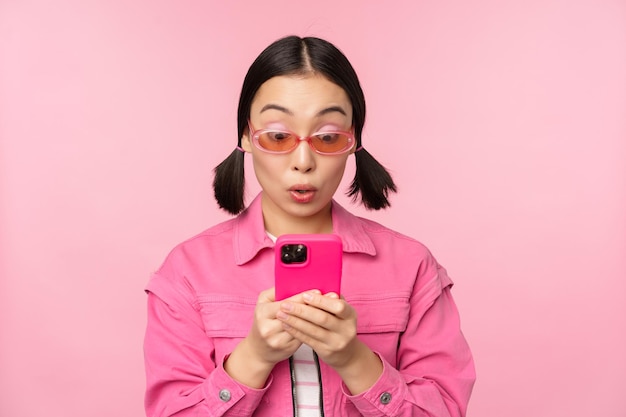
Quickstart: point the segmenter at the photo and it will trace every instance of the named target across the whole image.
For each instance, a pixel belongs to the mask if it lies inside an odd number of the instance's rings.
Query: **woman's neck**
[[[330,202],[327,207],[311,216],[296,216],[276,209],[276,207],[263,206],[263,213],[265,228],[269,233],[277,237],[286,234],[308,234],[331,233],[333,229],[332,225],[331,204]]]

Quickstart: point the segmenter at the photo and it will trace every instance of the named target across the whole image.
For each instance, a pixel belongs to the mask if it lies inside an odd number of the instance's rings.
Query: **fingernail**
[[[303,293],[303,299],[306,301],[310,301],[314,298],[313,297],[311,294],[307,293]]]
[[[292,311],[293,307],[291,303],[287,302],[284,302],[283,304],[282,302],[280,306],[282,310],[287,311]]]
[[[285,320],[289,317],[288,316],[285,312],[281,311],[278,311],[276,317],[281,320]]]

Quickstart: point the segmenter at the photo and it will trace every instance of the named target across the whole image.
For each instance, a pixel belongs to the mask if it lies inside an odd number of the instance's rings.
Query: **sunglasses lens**
[[[311,138],[311,142],[315,149],[322,153],[339,153],[347,150],[351,147],[352,143],[351,137],[343,133],[335,132],[330,132],[326,133],[323,133],[316,135]]]
[[[258,139],[257,140],[260,147],[266,150],[274,152],[287,152],[294,148],[297,142],[297,138],[292,134],[288,132],[272,131],[267,131],[258,135]]]
[[[254,137],[256,142],[261,149],[271,152],[278,153],[287,153],[296,148],[300,140],[295,134],[285,131],[272,131],[267,130],[257,132]],[[325,154],[340,154],[349,150],[353,143],[353,138],[348,134],[341,132],[324,132],[314,135],[309,139],[310,143],[318,153]]]

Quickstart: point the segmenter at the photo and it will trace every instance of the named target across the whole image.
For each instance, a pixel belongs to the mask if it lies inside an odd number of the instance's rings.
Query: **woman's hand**
[[[224,364],[226,372],[234,379],[250,387],[257,388],[262,388],[276,363],[288,358],[298,349],[302,342],[286,332],[281,323],[276,317],[281,304],[275,301],[275,290],[271,288],[260,293],[255,307],[253,324],[247,336],[237,345]],[[302,302],[302,294],[290,298],[291,302]]]
[[[260,293],[255,310],[254,321],[246,340],[253,352],[250,352],[261,361],[273,367],[278,362],[288,358],[296,351],[302,343],[285,331],[281,323],[276,317],[279,310],[280,303],[275,302],[275,296],[274,287]]]
[[[284,330],[297,340],[310,346],[317,354],[319,358],[337,371],[352,394],[357,394],[366,390],[373,385],[382,373],[382,363],[377,355],[357,338],[356,325],[357,318],[356,311],[343,299],[332,293],[324,295],[308,292],[300,294],[302,302],[291,299],[286,300],[280,303],[280,309],[276,316],[283,324]]]

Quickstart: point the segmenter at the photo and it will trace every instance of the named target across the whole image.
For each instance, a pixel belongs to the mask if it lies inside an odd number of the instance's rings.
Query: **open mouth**
[[[291,195],[294,201],[298,203],[307,203],[313,200],[314,196],[315,196],[316,192],[315,188],[305,185],[301,186],[297,185],[290,189]]]

